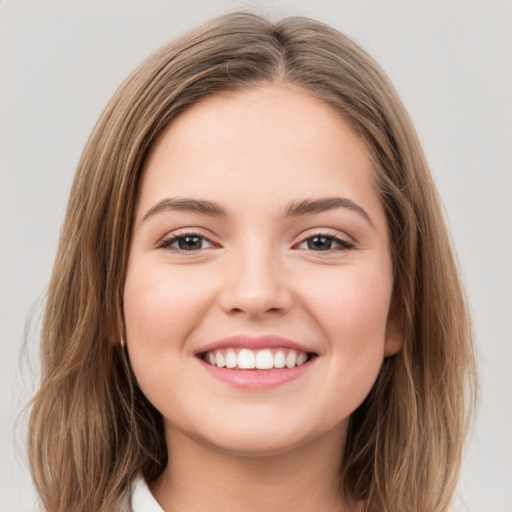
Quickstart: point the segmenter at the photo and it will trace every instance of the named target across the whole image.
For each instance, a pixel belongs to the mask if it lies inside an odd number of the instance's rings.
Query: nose
[[[250,317],[273,316],[282,314],[290,310],[293,302],[291,288],[291,283],[278,257],[268,248],[256,251],[247,250],[244,254],[234,254],[230,259],[223,286],[219,299],[222,309],[229,314],[246,315]]]

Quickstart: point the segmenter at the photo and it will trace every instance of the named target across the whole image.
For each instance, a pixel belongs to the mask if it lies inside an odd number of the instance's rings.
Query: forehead
[[[143,208],[166,195],[200,196],[224,203],[228,202],[235,209],[256,203],[267,206],[310,196],[332,196],[334,191],[357,201],[378,200],[373,183],[373,170],[369,151],[364,142],[334,108],[303,90],[288,86],[271,85],[264,87],[212,96],[194,105],[175,120],[154,146],[146,164],[140,189],[140,203]]]

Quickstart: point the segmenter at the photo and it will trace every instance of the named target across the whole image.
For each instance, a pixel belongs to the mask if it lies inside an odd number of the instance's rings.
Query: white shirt
[[[153,496],[143,478],[139,478],[133,483],[132,502],[132,512],[164,512]]]

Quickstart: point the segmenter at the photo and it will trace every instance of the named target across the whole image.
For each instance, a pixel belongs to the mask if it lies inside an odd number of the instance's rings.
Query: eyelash
[[[213,245],[216,244],[211,239],[197,232],[190,231],[179,235],[172,235],[160,241],[157,246],[158,249],[164,249],[174,253],[194,253],[202,249],[194,249],[188,250],[170,247],[172,244],[187,237],[195,237],[204,240]],[[313,252],[324,253],[329,253],[341,251],[344,252],[355,248],[354,244],[344,239],[331,234],[330,234],[320,232],[309,235],[298,242],[295,246],[296,247],[301,245],[309,240],[316,238],[324,238],[339,245],[339,247],[330,249],[323,251],[316,251],[310,248],[309,250]]]
[[[193,250],[188,251],[182,249],[172,248],[171,245],[178,240],[183,239],[189,237],[196,237],[200,239],[205,240],[211,244],[215,244],[212,240],[197,232],[190,231],[182,234],[176,235],[171,235],[163,239],[158,243],[157,248],[160,249],[165,249],[171,252],[182,253],[190,252],[190,253],[197,251]]]
[[[299,246],[311,239],[318,238],[324,238],[339,245],[337,248],[331,248],[325,251],[314,251],[313,249],[309,249],[314,252],[327,253],[337,252],[341,251],[344,252],[355,248],[355,244],[347,240],[337,236],[331,234],[319,232],[319,233],[310,234],[310,235],[304,238],[296,245]]]

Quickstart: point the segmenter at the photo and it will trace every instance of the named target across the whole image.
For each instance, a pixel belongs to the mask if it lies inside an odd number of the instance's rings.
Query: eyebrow
[[[148,218],[164,210],[175,210],[212,216],[223,217],[228,215],[226,210],[221,206],[216,203],[210,201],[185,198],[165,198],[147,211],[142,220],[144,221]]]
[[[350,199],[338,197],[325,197],[327,198],[311,199],[307,199],[300,201],[293,201],[286,207],[284,215],[285,217],[305,215],[307,214],[323,212],[333,209],[342,208],[350,210],[360,215],[364,219],[373,227],[375,226],[368,213],[359,205]]]
[[[338,197],[327,197],[316,199],[306,199],[298,201],[293,201],[288,204],[284,211],[283,218],[294,217],[310,214],[319,213],[338,208],[342,208],[350,210],[358,214],[364,219],[373,227],[375,226],[367,212],[359,205],[350,199]],[[227,210],[217,203],[211,201],[188,198],[165,198],[157,203],[146,212],[142,220],[143,221],[160,212],[166,210],[175,210],[204,215],[219,217],[224,217],[228,216]]]

